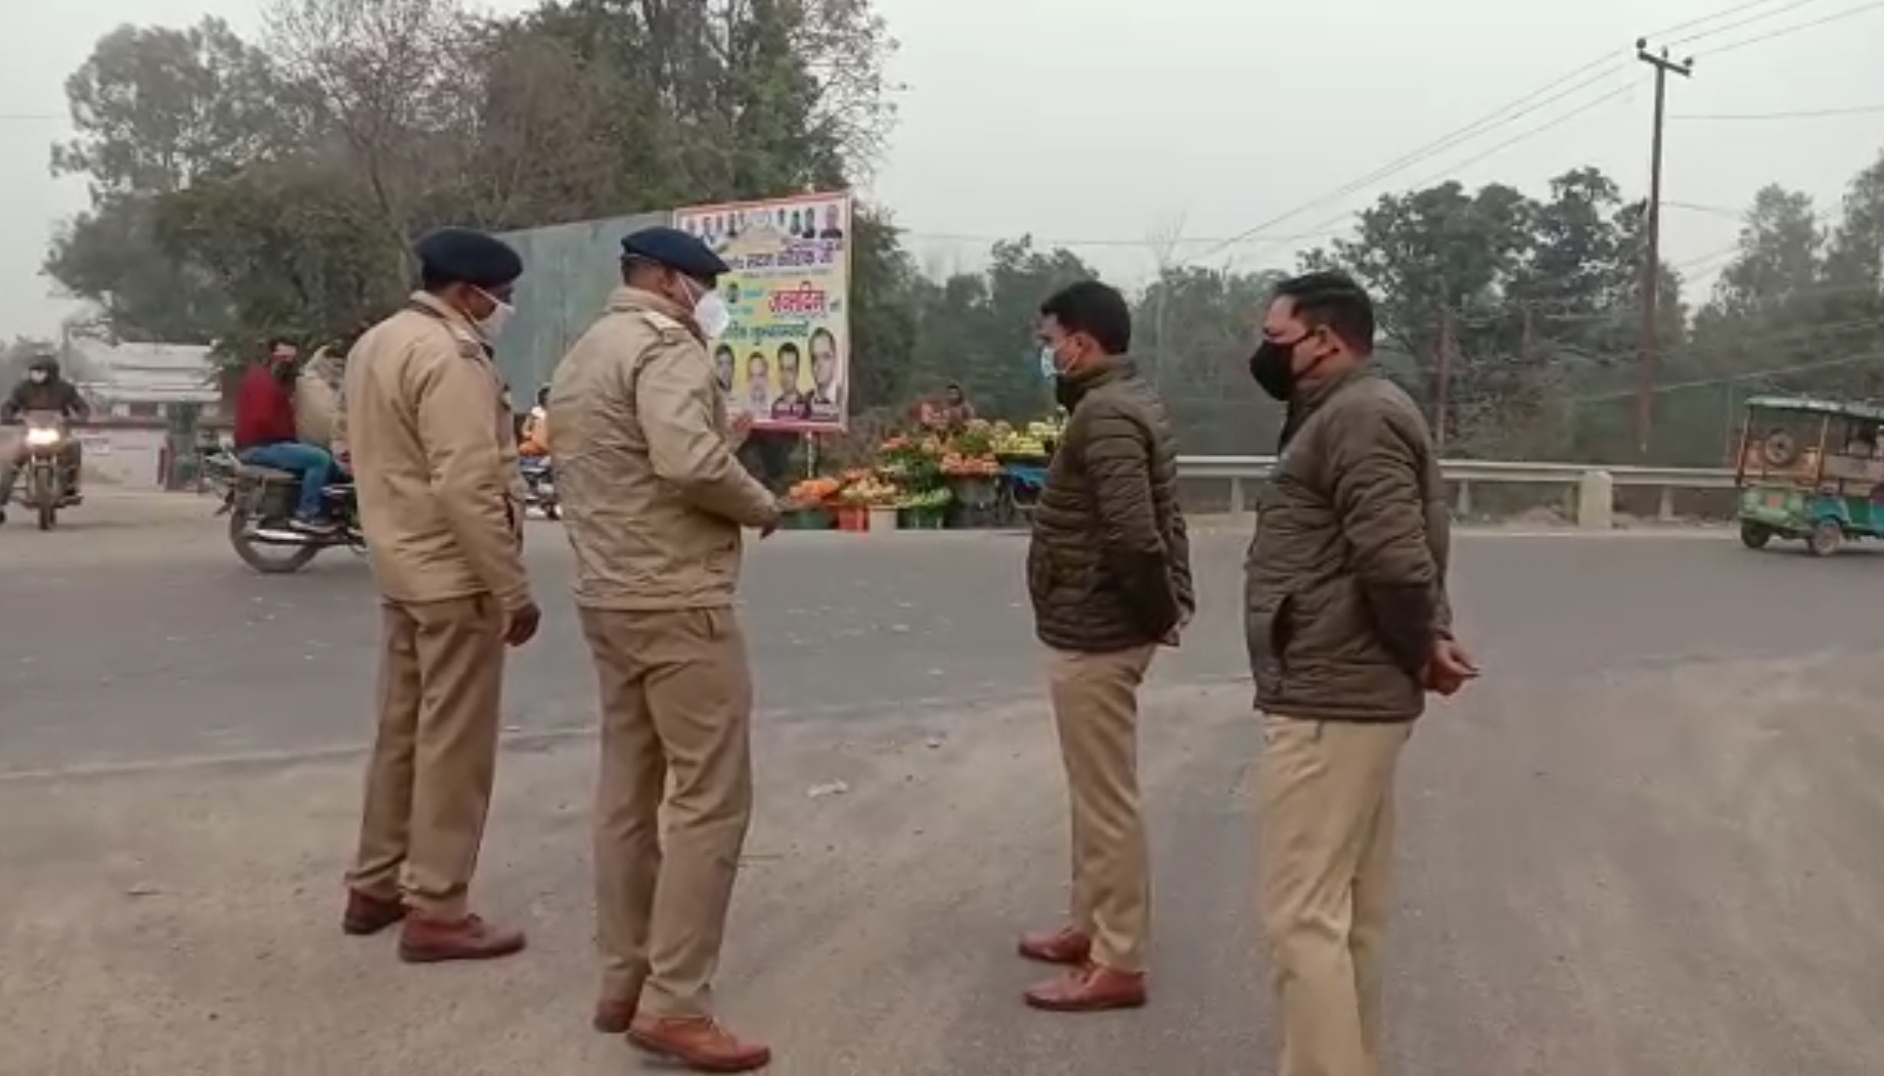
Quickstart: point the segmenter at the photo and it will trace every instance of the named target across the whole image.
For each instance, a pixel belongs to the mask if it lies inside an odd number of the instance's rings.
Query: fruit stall
[[[850,532],[1008,527],[1025,524],[1045,479],[1047,467],[1063,433],[1062,419],[1034,421],[1018,428],[1003,422],[972,421],[953,431],[923,430],[889,437],[877,448],[872,465],[808,478],[790,487],[785,527],[796,529],[835,529]]]

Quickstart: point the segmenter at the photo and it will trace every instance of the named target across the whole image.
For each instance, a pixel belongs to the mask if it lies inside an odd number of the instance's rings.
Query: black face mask
[[[1307,339],[1306,335],[1288,343],[1269,340],[1263,341],[1249,358],[1248,365],[1251,376],[1266,393],[1276,400],[1286,402],[1292,396],[1298,376],[1293,367],[1293,350]]]
[[[1064,374],[1056,374],[1054,380],[1054,393],[1056,401],[1060,407],[1070,412],[1074,407],[1081,395],[1081,391],[1076,383],[1072,381]]]

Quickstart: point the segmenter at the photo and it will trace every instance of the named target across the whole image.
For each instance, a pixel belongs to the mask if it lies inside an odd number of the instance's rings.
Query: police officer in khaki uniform
[[[484,959],[516,953],[525,945],[523,933],[490,924],[468,910],[467,891],[478,857],[494,777],[505,645],[521,646],[535,634],[540,617],[521,562],[521,508],[516,496],[516,452],[490,349],[523,266],[515,250],[480,232],[447,228],[417,244],[422,287],[399,312],[369,330],[352,349],[347,366],[340,437],[348,444],[372,570],[382,594],[384,646],[380,671],[378,732],[369,767],[362,832],[342,926],[350,934],[373,934],[404,919],[399,955],[408,962]]]
[[[602,764],[596,819],[597,895],[603,978],[594,1024],[654,1054],[708,1071],[737,1073],[765,1066],[771,1051],[739,1040],[714,1020],[710,991],[752,803],[749,723],[753,690],[745,645],[732,606],[741,563],[742,527],[769,534],[780,518],[776,500],[733,457],[742,431],[731,424],[706,341],[724,332],[729,314],[714,288],[727,266],[698,239],[671,227],[637,232],[623,240],[622,279],[600,320],[575,344],[554,375],[548,403],[565,524],[576,562],[575,598],[600,679]]]

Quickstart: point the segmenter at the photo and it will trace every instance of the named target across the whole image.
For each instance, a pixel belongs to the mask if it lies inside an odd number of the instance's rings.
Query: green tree
[[[156,232],[156,209],[166,195],[132,193],[111,195],[57,230],[43,269],[69,293],[95,303],[112,335],[127,341],[206,344],[227,326],[231,311],[220,281],[200,265],[181,261],[159,244]]]
[[[253,352],[265,336],[276,334],[329,337],[343,333],[370,311],[382,307],[399,294],[405,279],[401,253],[384,242],[376,202],[347,174],[314,172],[298,164],[254,165],[229,178],[199,182],[165,200],[158,221],[159,243],[189,264],[204,266],[228,292],[235,316],[229,331],[217,339],[219,353],[233,361]]]
[[[101,38],[86,61],[66,80],[66,92],[76,136],[52,148],[54,174],[86,176],[93,206],[60,229],[47,255],[45,271],[70,292],[99,306],[112,333],[126,339],[202,343],[226,321],[226,300],[213,279],[193,266],[178,264],[154,243],[155,202],[205,176],[229,172],[289,141],[292,131],[282,104],[287,92],[267,56],[242,42],[221,20],[209,18],[186,30],[122,26]]]
[[[282,144],[294,129],[284,122],[282,100],[287,91],[268,56],[243,42],[222,20],[211,17],[186,30],[124,25],[102,37],[87,60],[67,79],[65,88],[76,137],[53,148],[53,169],[57,175],[85,174],[95,197],[126,194],[159,194],[183,189],[199,176],[236,168]]]
[[[1840,316],[1884,315],[1884,151],[1877,160],[1853,178],[1843,199],[1841,220],[1832,230],[1823,265],[1823,281],[1833,296],[1831,307]]]
[[[1159,386],[1178,432],[1181,451],[1203,454],[1257,454],[1274,451],[1283,410],[1262,394],[1249,376],[1246,361],[1259,334],[1261,321],[1280,272],[1236,273],[1171,264],[1144,291],[1135,305],[1133,351],[1142,372]]]
[[[851,334],[851,386],[849,403],[853,412],[892,407],[909,396],[918,328],[918,307],[921,283],[916,269],[888,218],[862,206],[854,214],[851,244],[850,322]]]
[[[941,282],[926,282],[918,291],[918,334],[907,390],[910,396],[931,394],[949,382],[959,383],[982,415],[1014,419],[1037,416],[1049,405],[1049,390],[1039,374],[1037,334],[1037,308],[1053,291],[1077,280],[1095,278],[1099,274],[1068,249],[1037,250],[1029,236],[994,243],[984,272],[957,274]]]

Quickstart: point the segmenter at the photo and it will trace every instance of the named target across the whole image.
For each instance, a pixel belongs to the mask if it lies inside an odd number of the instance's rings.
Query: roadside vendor
[[[967,400],[960,383],[950,382],[945,388],[939,399],[922,402],[918,410],[918,420],[925,427],[942,431],[958,431],[976,418],[975,410]]]

